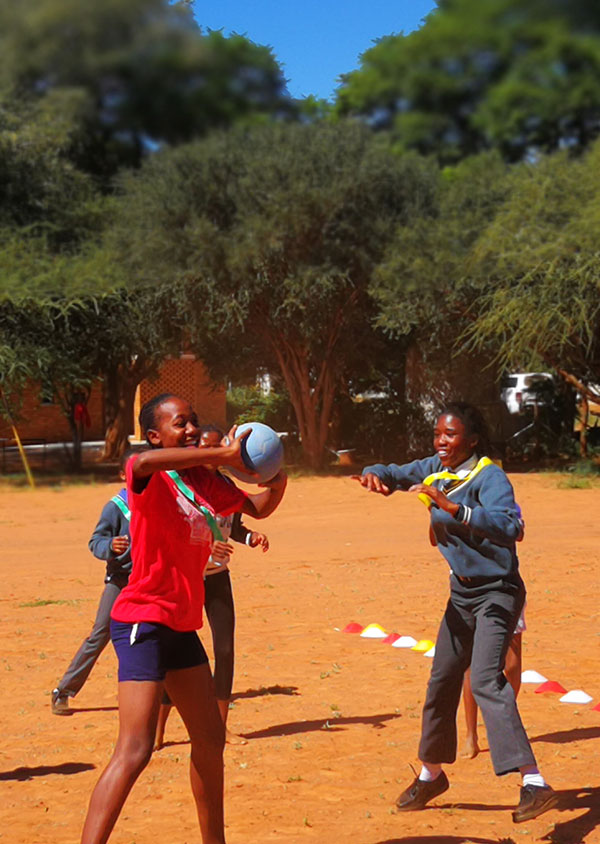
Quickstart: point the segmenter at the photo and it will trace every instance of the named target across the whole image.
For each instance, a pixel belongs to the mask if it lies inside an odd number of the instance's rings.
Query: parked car
[[[504,376],[501,382],[501,398],[508,410],[512,414],[520,413],[536,405],[550,405],[555,394],[555,382],[552,374],[545,372],[527,372],[525,373],[511,373]]]
[[[591,435],[591,439],[597,441],[600,435],[600,401],[594,401],[588,397],[587,414],[585,421],[586,426],[589,430],[589,435]],[[576,402],[577,412],[574,424],[574,430],[577,434],[581,431],[584,411],[581,393],[576,393]],[[588,383],[588,387],[596,394],[600,397],[600,384],[596,383]]]

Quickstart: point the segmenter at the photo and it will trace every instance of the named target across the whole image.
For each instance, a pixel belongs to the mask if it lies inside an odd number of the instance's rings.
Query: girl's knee
[[[129,774],[139,775],[147,765],[152,756],[153,744],[152,740],[128,739],[118,743],[116,751],[120,764],[127,770]]]
[[[506,684],[506,678],[502,672],[499,673],[490,671],[472,671],[471,676],[471,689],[474,697],[478,704],[481,698],[488,699],[491,697],[495,697],[502,691]]]
[[[205,761],[219,759],[223,757],[225,746],[225,729],[221,721],[221,725],[210,732],[202,736],[191,740],[191,757],[196,767],[202,767]]]

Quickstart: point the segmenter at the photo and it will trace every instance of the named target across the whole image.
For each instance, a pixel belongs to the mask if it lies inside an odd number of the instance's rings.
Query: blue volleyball
[[[239,470],[228,467],[230,472],[238,479],[248,483],[263,483],[273,478],[279,471],[283,463],[283,444],[277,433],[271,427],[259,422],[242,423],[237,429],[236,438],[251,428],[251,432],[242,443],[242,458],[249,470],[257,473],[257,476],[248,475]]]

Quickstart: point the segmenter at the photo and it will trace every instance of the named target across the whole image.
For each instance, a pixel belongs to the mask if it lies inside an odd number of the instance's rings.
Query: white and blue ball
[[[236,439],[250,428],[252,432],[242,441],[242,458],[249,470],[258,474],[256,476],[246,474],[240,470],[228,467],[230,472],[239,480],[249,483],[264,483],[272,479],[281,469],[283,462],[283,444],[277,433],[266,424],[258,422],[243,423],[237,428]]]

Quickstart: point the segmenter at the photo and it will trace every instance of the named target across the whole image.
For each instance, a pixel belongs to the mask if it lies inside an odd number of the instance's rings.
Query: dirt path
[[[556,696],[534,694],[534,686],[523,686],[519,707],[541,767],[554,788],[564,791],[563,808],[516,828],[509,815],[518,798],[518,776],[494,778],[487,751],[472,761],[460,760],[448,771],[452,788],[425,811],[402,816],[390,813],[395,797],[413,776],[407,763],[415,764],[420,712],[431,661],[418,654],[339,632],[348,622],[379,623],[387,630],[433,640],[447,595],[447,566],[427,541],[426,511],[415,499],[399,495],[386,500],[365,493],[349,479],[305,479],[293,481],[281,509],[264,525],[272,544],[268,554],[238,546],[232,571],[238,614],[235,702],[230,725],[250,737],[247,746],[226,748],[228,844],[275,842],[333,844],[444,844],[542,841],[600,844],[600,712],[591,709],[600,699],[600,617],[598,581],[600,490],[559,489],[553,475],[516,475],[512,477],[527,523],[527,537],[521,548],[521,566],[529,591],[523,664],[572,689],[583,689],[595,699],[587,706],[560,704]],[[119,487],[98,485],[29,492],[0,487],[2,684],[0,698],[3,732],[0,748],[0,841],[15,844],[73,844],[77,842],[90,792],[109,756],[116,734],[116,662],[111,648],[105,651],[67,719],[51,715],[48,695],[90,627],[101,589],[103,565],[87,552],[87,541],[103,504]],[[190,844],[200,842],[187,780],[188,744],[176,713],[167,726],[167,745],[154,758],[131,793],[110,844]]]

